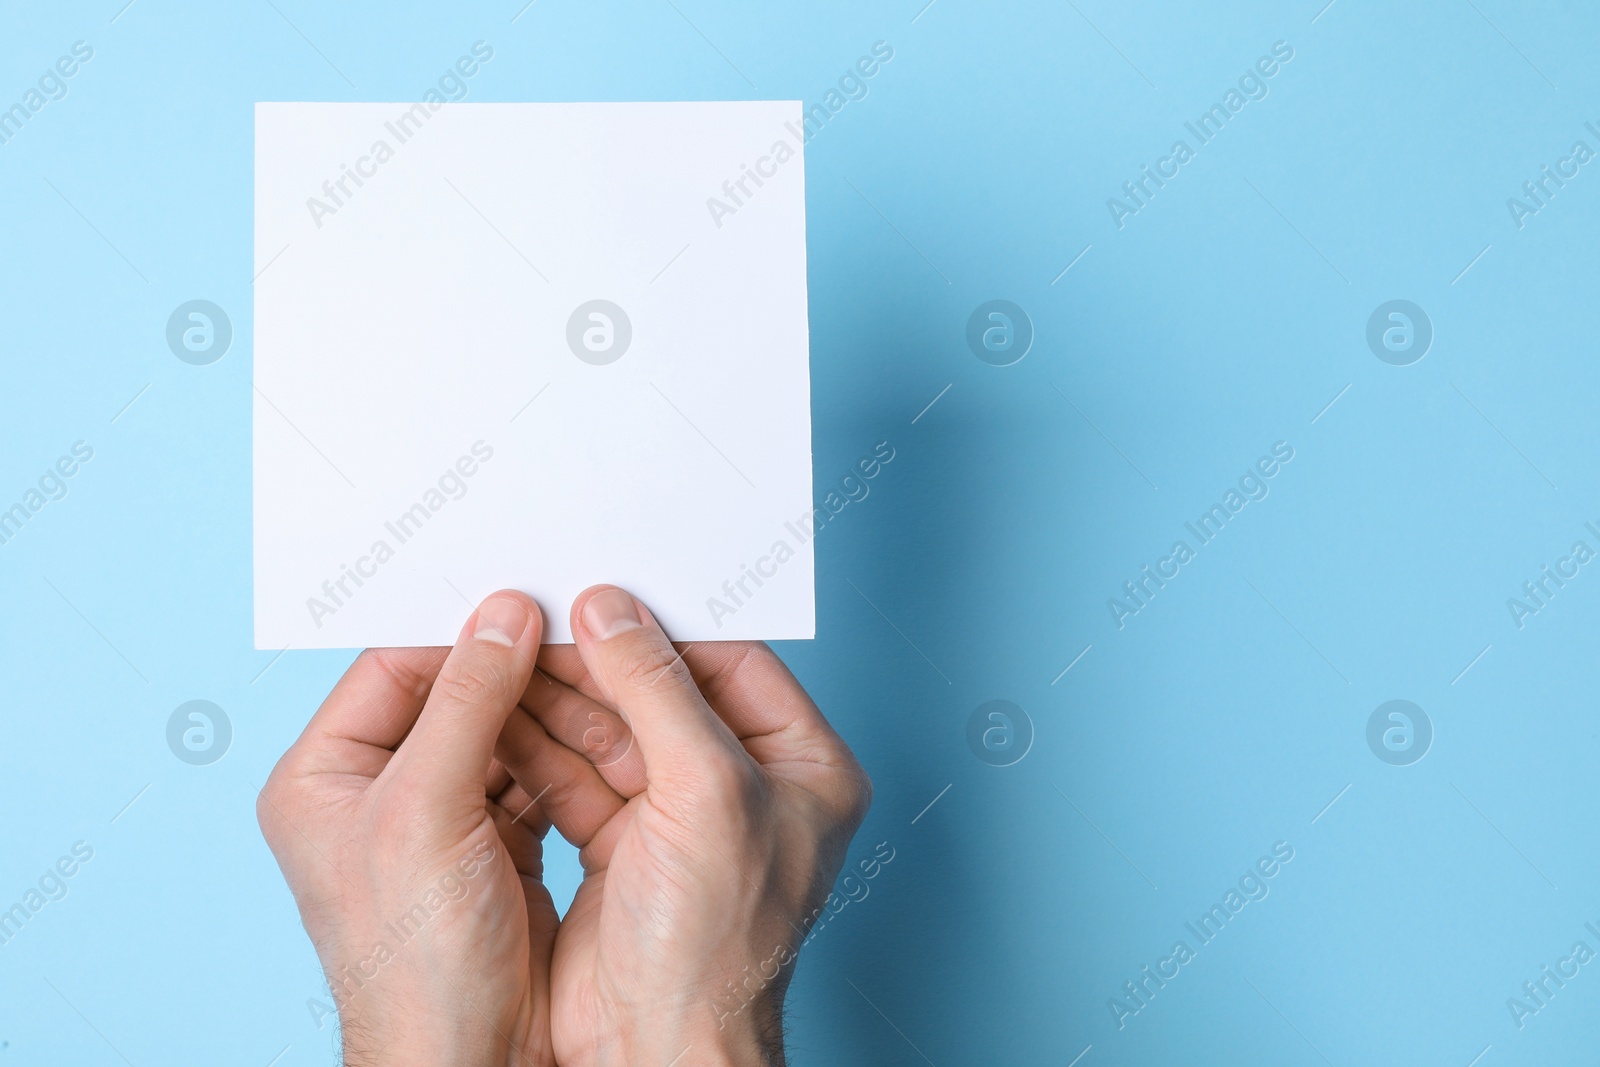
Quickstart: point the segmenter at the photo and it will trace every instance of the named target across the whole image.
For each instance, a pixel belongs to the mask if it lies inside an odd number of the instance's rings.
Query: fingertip
[[[486,597],[468,619],[434,681],[420,715],[390,766],[401,768],[395,773],[421,775],[426,789],[443,790],[460,797],[486,795],[485,775],[494,754],[494,743],[532,675],[542,629],[542,615],[532,598],[518,590],[502,589]]]
[[[571,623],[574,634],[580,634],[594,641],[603,641],[645,625],[648,620],[648,614],[636,598],[626,591],[614,585],[602,584],[585,589],[575,600],[572,609]]]
[[[588,587],[578,594],[573,600],[569,609],[569,625],[575,643],[581,639],[589,636],[583,621],[583,610],[591,598],[599,592],[616,587],[602,584]]]
[[[737,740],[703,698],[688,665],[655,618],[636,597],[613,585],[600,585],[583,591],[574,602],[572,618],[578,653],[603,702],[614,708],[637,740],[647,775],[653,781],[674,764],[686,767],[708,760],[719,751],[742,757],[746,755]]]
[[[619,587],[608,583],[601,583],[585,588],[575,597],[571,605],[571,619],[576,629],[581,622],[581,613],[584,607],[592,597],[603,591],[619,589]]]
[[[537,647],[540,642],[543,624],[542,613],[536,602],[525,593],[512,589],[502,589],[485,598],[463,628],[461,644],[469,640],[488,643],[508,648]]]

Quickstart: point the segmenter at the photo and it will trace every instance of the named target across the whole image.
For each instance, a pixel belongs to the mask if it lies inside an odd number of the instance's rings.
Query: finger
[[[704,698],[755,759],[763,765],[782,760],[807,760],[829,763],[850,763],[847,747],[779,657],[761,642],[697,642],[677,646]],[[541,652],[541,666],[555,685],[566,685],[582,694],[597,699],[601,693],[577,654],[577,647],[553,646]],[[530,695],[536,694],[541,684],[538,678],[530,687]]]
[[[440,670],[418,719],[390,767],[400,776],[410,778],[423,795],[477,798],[480,804],[485,794],[485,772],[494,753],[495,742],[519,695],[525,690],[543,630],[537,606],[525,594],[503,590],[486,599],[465,625]]]
[[[687,646],[682,653],[703,695],[749,750],[756,741],[764,751],[789,759],[815,757],[826,763],[847,752],[845,744],[780,658],[763,642],[702,642]]]
[[[487,810],[507,851],[508,857],[519,874],[536,879],[542,879],[542,847],[535,828],[517,820],[501,806],[492,802],[487,805]]]
[[[441,648],[367,649],[357,657],[309,722],[293,750],[311,772],[338,771],[376,775],[412,728],[448,650]]]
[[[540,672],[554,680],[560,681],[575,688],[579,688],[592,681],[585,666],[576,644],[548,645],[541,648],[539,663]]]
[[[513,822],[528,825],[541,840],[551,827],[550,821],[539,807],[536,797],[528,792],[518,783],[514,781],[497,797],[490,799],[511,814]]]
[[[643,800],[635,797],[619,813],[601,827],[588,843],[579,849],[579,862],[586,875],[605,870],[609,866],[616,848]]]
[[[496,745],[496,754],[540,811],[566,840],[580,848],[588,844],[600,828],[622,808],[625,802],[601,777],[599,772],[584,757],[552,739],[538,721],[519,708],[511,713]]]
[[[641,749],[651,781],[685,771],[697,773],[717,763],[718,754],[748,764],[748,756],[701,695],[686,664],[646,608],[623,589],[600,585],[582,593],[572,607],[572,627],[580,656],[607,703],[625,714]]]
[[[554,741],[583,756],[598,769],[606,784],[624,798],[637,795],[645,789],[646,779],[643,757],[635,744],[632,730],[619,714],[606,705],[568,685],[536,674],[520,701],[521,708],[533,716]],[[544,648],[540,654],[542,660],[550,651]]]
[[[502,794],[512,782],[511,776],[498,759],[491,759],[488,770],[486,774],[485,791],[487,797],[493,799]]]
[[[684,649],[684,655],[703,692],[758,764],[806,787],[838,817],[856,826],[863,818],[871,796],[871,781],[845,742],[832,727],[782,661],[765,644],[757,642],[699,643]]]

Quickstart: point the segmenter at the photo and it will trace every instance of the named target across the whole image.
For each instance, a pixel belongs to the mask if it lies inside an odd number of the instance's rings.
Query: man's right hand
[[[621,589],[602,585],[582,593],[571,609],[576,647],[544,647],[536,673],[496,745],[498,758],[568,840],[580,846],[585,878],[557,934],[551,972],[551,1033],[556,1059],[566,1067],[782,1064],[781,1004],[807,924],[825,899],[870,801],[870,783],[857,761],[779,659],[760,643],[695,644],[678,653],[646,608]]]

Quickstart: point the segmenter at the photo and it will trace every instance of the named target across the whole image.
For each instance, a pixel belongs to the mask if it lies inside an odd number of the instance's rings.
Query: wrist
[[[342,1004],[340,1012],[341,1042],[344,1067],[502,1067],[513,1062],[522,1067],[545,1067],[550,1063],[547,1040],[542,1045],[522,1012],[496,1021],[453,991],[433,996],[362,1004]]]
[[[671,1019],[631,1020],[615,1027],[594,1058],[595,1067],[637,1067],[640,1063],[669,1067],[785,1067],[780,1005],[758,1011],[752,1004],[740,1012],[715,1015],[692,1022],[680,1017]]]
[[[479,1035],[463,1033],[453,1026],[396,1027],[376,1024],[364,1019],[341,1020],[343,1067],[490,1067],[504,1061],[503,1055],[497,1060],[495,1050]]]

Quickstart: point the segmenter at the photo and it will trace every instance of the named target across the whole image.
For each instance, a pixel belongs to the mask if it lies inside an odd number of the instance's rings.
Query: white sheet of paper
[[[478,599],[501,587],[525,590],[545,609],[547,642],[570,642],[569,604],[585,586],[612,581],[641,596],[676,640],[789,639],[814,637],[811,462],[803,163],[798,102],[549,104],[258,104],[256,114],[256,267],[254,331],[254,557],[256,646],[262,649],[450,645]]]

